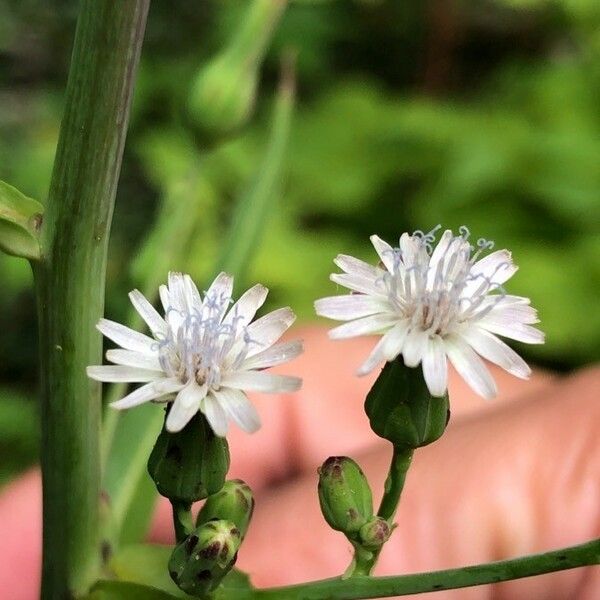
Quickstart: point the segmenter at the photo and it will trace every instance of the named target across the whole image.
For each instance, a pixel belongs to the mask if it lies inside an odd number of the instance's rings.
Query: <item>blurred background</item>
[[[171,268],[189,271],[201,284],[211,278],[239,198],[263,204],[260,233],[254,236],[252,260],[239,262],[238,290],[259,280],[271,288],[270,303],[293,306],[304,322],[313,320],[312,301],[336,291],[328,279],[334,255],[341,252],[375,260],[367,236],[376,232],[393,244],[402,231],[468,224],[475,238],[485,237],[510,250],[521,269],[509,286],[510,292],[531,297],[547,335],[547,345],[517,348],[526,358],[546,368],[567,371],[600,358],[600,3],[596,0],[255,0],[201,0],[181,2],[153,0],[116,206],[110,249],[106,315],[121,322],[128,313],[126,292],[136,285],[151,289]],[[77,11],[76,0],[0,0],[0,178],[44,202],[50,178]],[[35,307],[28,263],[0,254],[0,486],[35,461],[37,444],[37,369]],[[273,120],[282,55],[295,56],[296,103],[290,123]],[[240,214],[235,235],[243,235],[244,213]]]

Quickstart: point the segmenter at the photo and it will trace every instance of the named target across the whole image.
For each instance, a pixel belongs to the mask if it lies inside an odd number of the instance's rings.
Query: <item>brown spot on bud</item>
[[[240,488],[236,488],[235,493],[236,493],[236,497],[240,504],[246,512],[249,510],[249,505],[248,500],[246,496]]]
[[[204,548],[200,551],[199,555],[203,558],[210,560],[214,560],[218,557],[221,550],[221,546],[220,542],[216,541]]]
[[[37,233],[40,231],[43,223],[43,215],[40,213],[35,213],[30,219],[31,225],[34,231]]]
[[[198,542],[198,536],[194,535],[190,535],[185,542],[185,549],[188,554],[192,554],[193,551],[195,547]]]
[[[229,551],[229,545],[225,542],[223,545],[221,549],[220,556],[221,559],[224,560],[227,558]]]
[[[196,579],[199,581],[203,582],[211,579],[211,572],[208,570],[202,570],[196,575]]]
[[[356,509],[352,508],[349,508],[347,512],[347,514],[350,520],[354,521],[358,519],[359,517],[359,515]]]

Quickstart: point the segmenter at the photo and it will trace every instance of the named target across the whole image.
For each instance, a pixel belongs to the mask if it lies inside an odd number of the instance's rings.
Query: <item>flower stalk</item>
[[[42,598],[71,598],[85,592],[97,577],[100,560],[99,526],[100,472],[99,442],[101,405],[100,386],[86,378],[85,366],[100,359],[102,342],[94,327],[103,310],[105,269],[108,238],[121,162],[135,75],[144,32],[149,0],[124,0],[118,3],[107,0],[82,0],[65,100],[65,106],[48,200],[40,235],[41,257],[33,266],[37,293],[40,336],[42,399],[43,553]]]
[[[384,486],[384,492],[377,515],[386,521],[393,529],[393,521],[400,499],[403,490],[407,472],[411,464],[414,451],[412,448],[401,448],[394,445],[390,468]],[[382,546],[380,548],[371,552],[366,552],[361,548],[355,548],[354,565],[351,576],[359,576],[370,575],[377,562]]]
[[[235,600],[323,600],[333,598],[337,600],[355,600],[399,596],[453,589],[496,583],[580,567],[600,564],[600,538],[586,543],[557,550],[508,560],[438,571],[397,576],[336,578],[282,587],[257,590],[251,590],[246,594],[238,593]]]

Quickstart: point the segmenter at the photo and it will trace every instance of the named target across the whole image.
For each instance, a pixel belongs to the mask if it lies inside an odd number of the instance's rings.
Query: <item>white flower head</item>
[[[405,233],[400,237],[399,247],[394,248],[374,234],[370,239],[382,262],[376,267],[351,256],[339,255],[334,262],[344,273],[330,275],[333,281],[351,290],[350,294],[320,299],[314,304],[318,315],[347,322],[331,330],[330,338],[337,339],[373,334],[383,335],[358,371],[359,376],[367,374],[383,361],[391,361],[402,355],[406,366],[415,367],[421,364],[425,381],[432,396],[443,396],[447,388],[447,359],[474,390],[486,399],[496,396],[495,383],[480,356],[500,366],[517,377],[527,378],[531,371],[521,357],[496,336],[501,336],[532,344],[544,343],[544,334],[531,325],[538,322],[537,314],[527,298],[506,294],[502,286],[517,270],[507,250],[499,250],[481,257],[482,253],[492,249],[494,243],[479,239],[475,248],[469,242],[469,230],[461,226],[458,237],[447,229],[434,247],[437,227],[428,234],[418,231],[412,235]]]
[[[228,420],[232,420],[245,431],[254,432],[261,426],[258,413],[247,397],[244,391],[256,391],[273,393],[297,391],[301,385],[301,378],[269,373],[263,370],[290,360],[302,353],[302,343],[298,341],[276,343],[296,318],[290,307],[276,310],[252,322],[257,311],[265,301],[268,289],[258,284],[248,290],[231,306],[233,277],[225,273],[219,274],[203,297],[188,275],[170,272],[167,285],[160,286],[160,297],[165,313],[164,319],[140,292],[135,290],[129,294],[132,304],[151,330],[152,338],[108,319],[101,319],[97,326],[101,333],[122,348],[107,350],[106,357],[113,365],[87,367],[88,377],[105,382],[145,383],[110,406],[119,409],[126,409],[151,401],[173,401],[165,424],[169,432],[180,432],[199,410],[205,415],[216,435],[225,436],[228,429]]]

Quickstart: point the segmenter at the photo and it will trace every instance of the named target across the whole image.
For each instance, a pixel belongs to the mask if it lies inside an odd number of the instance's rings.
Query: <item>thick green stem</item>
[[[355,577],[348,579],[337,578],[284,587],[250,591],[246,594],[236,593],[236,600],[354,600],[398,596],[481,585],[511,580],[600,563],[600,540],[595,540],[587,543],[546,553],[509,560],[435,572],[385,577]]]
[[[41,260],[33,264],[38,300],[42,395],[43,556],[42,597],[55,600],[72,598],[86,591],[97,576],[100,554],[98,531],[100,466],[99,445],[101,403],[100,386],[87,379],[85,367],[101,361],[101,339],[94,327],[103,312],[106,253],[114,200],[120,169],[134,79],[144,32],[149,0],[82,0],[66,94],[65,106],[49,195],[41,235]]]

